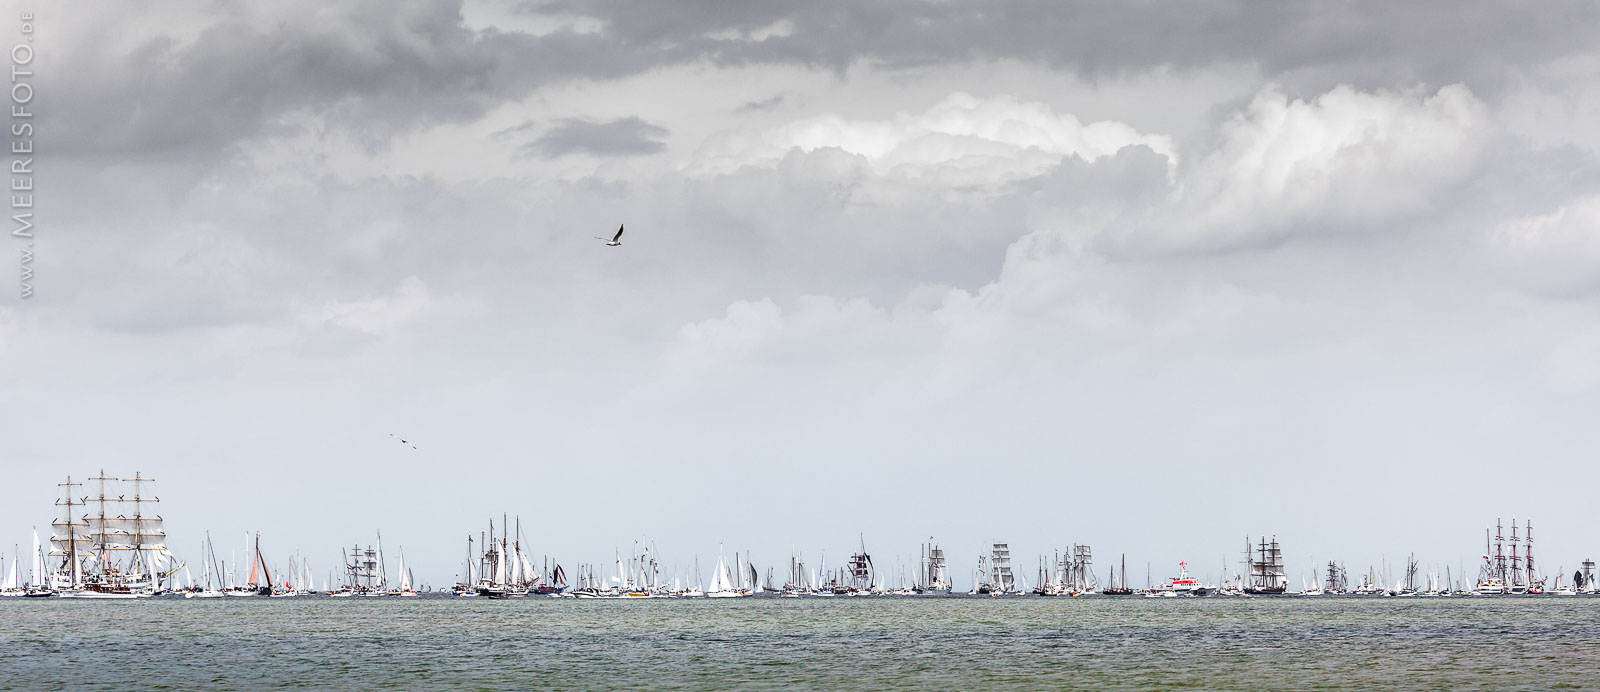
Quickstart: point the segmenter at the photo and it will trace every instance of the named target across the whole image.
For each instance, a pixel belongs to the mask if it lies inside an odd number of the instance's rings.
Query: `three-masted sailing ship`
[[[57,562],[47,581],[47,589],[67,598],[136,598],[153,596],[170,588],[172,575],[182,568],[166,545],[163,516],[150,511],[150,506],[160,501],[146,486],[155,480],[137,472],[133,478],[111,478],[102,470],[99,475],[87,480],[95,485],[96,495],[75,497],[74,488],[85,486],[67,477],[62,498],[56,504],[64,508],[62,520],[53,522],[49,556]]]

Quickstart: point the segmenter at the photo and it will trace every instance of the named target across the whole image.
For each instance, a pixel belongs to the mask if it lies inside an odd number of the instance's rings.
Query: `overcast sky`
[[[452,1],[22,4],[7,0],[0,35],[15,38],[21,10],[37,12],[37,294],[0,293],[0,540],[27,544],[30,525],[47,532],[59,481],[96,472],[155,475],[174,549],[193,560],[205,529],[228,549],[258,528],[273,559],[305,553],[322,579],[343,546],[383,533],[433,585],[446,584],[489,515],[520,514],[536,555],[603,563],[644,535],[677,567],[711,566],[720,543],[781,569],[793,548],[837,566],[863,533],[880,566],[911,558],[930,535],[947,548],[961,588],[986,542],[1005,539],[1031,581],[1037,556],[1080,541],[1098,553],[1168,577],[1185,558],[1211,581],[1248,535],[1279,535],[1297,588],[1316,560],[1341,559],[1355,572],[1414,551],[1425,564],[1473,567],[1494,517],[1533,517],[1547,571],[1600,553],[1595,504],[1600,425],[1600,7],[1588,2],[1294,3],[801,3]],[[12,276],[21,242],[8,237],[3,265]],[[627,223],[621,248],[595,241]]]

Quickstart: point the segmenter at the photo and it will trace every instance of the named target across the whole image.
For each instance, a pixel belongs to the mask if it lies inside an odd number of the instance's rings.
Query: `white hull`
[[[139,595],[128,593],[107,593],[92,591],[65,591],[58,594],[60,598],[101,600],[132,600],[140,597]]]

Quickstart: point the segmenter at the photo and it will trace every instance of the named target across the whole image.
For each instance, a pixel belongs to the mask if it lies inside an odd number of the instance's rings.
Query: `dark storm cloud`
[[[519,149],[519,155],[552,158],[574,154],[586,154],[598,156],[627,156],[657,153],[664,148],[663,138],[670,134],[666,128],[646,122],[636,116],[603,122],[580,119],[565,119],[536,140]]]
[[[773,2],[728,4],[701,0],[675,3],[619,2],[596,4],[563,1],[524,3],[525,10],[595,16],[605,24],[605,34],[620,46],[674,48],[680,53],[700,54],[722,63],[793,62],[843,68],[861,60],[905,68],[976,58],[1018,58],[1069,68],[1089,77],[1170,65],[1184,67],[1224,61],[1255,62],[1271,73],[1336,65],[1346,68],[1366,66],[1390,78],[1442,82],[1502,76],[1503,71],[1586,48],[1600,21],[1600,6],[1579,2],[1543,3],[1462,2],[1337,4],[1221,0],[1181,4],[1151,4],[1099,1],[1065,3],[1043,0],[997,3],[896,1],[873,3],[825,2],[797,5]],[[789,34],[739,41],[713,36],[721,32],[753,32],[786,21]]]
[[[460,23],[458,8],[447,2],[388,3],[366,1],[319,14],[316,21],[255,26],[240,17],[217,21],[191,37],[155,36],[145,39],[127,55],[109,54],[94,40],[70,48],[61,62],[74,78],[64,86],[53,109],[61,135],[59,153],[82,155],[208,155],[233,142],[279,124],[283,115],[299,111],[338,115],[384,129],[475,114],[497,61]]]
[[[1106,2],[1061,3],[1032,0],[1004,3],[890,1],[878,3],[534,2],[520,5],[522,11],[594,17],[602,24],[598,34],[561,30],[541,36],[465,26],[459,0],[414,0],[407,2],[359,2],[316,13],[313,21],[270,24],[227,13],[189,37],[154,36],[119,54],[90,39],[64,48],[60,73],[74,76],[55,93],[60,154],[209,157],[242,139],[291,125],[295,112],[322,116],[380,147],[390,134],[428,123],[475,119],[491,106],[557,80],[617,78],[664,66],[704,60],[723,65],[796,64],[839,70],[861,63],[909,69],[975,59],[1020,59],[1066,69],[1090,78],[1168,66],[1192,68],[1220,62],[1257,64],[1271,77],[1317,90],[1336,80],[1362,85],[1464,81],[1485,95],[1527,66],[1585,49],[1600,27],[1600,5],[1576,2],[1329,5],[1316,3],[1228,2],[1152,5]]]

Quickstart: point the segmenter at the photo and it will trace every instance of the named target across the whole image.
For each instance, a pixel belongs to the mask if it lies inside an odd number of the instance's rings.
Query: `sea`
[[[1600,598],[1577,596],[1442,598],[1284,597],[1151,599],[1136,597],[914,597],[589,600],[537,598],[492,600],[432,596],[417,598],[156,598],[130,602],[0,598],[0,690],[320,689],[1059,689],[1063,688],[1194,689],[1376,688],[1393,689],[1600,688]]]

